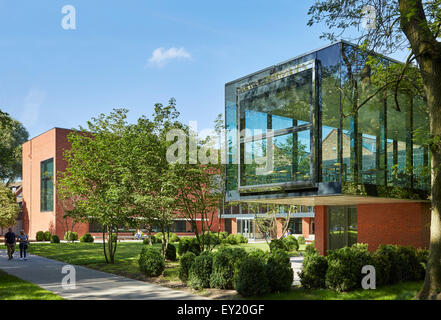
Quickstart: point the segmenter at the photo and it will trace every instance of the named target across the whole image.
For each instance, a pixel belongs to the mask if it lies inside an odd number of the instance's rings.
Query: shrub
[[[284,250],[284,251],[288,251],[289,250],[287,246],[283,240],[281,239],[274,239],[269,243],[270,251],[272,252],[277,249]]]
[[[258,258],[266,264],[268,260],[269,256],[268,252],[266,252],[260,249],[254,249],[248,253],[248,256],[253,256]]]
[[[172,231],[169,235],[169,242],[175,243],[179,242],[179,238],[180,239],[176,234],[177,233],[172,233]]]
[[[92,243],[94,242],[94,238],[93,237],[90,233],[88,233],[84,234],[80,239],[80,242],[88,243]]]
[[[401,278],[401,269],[399,266],[398,247],[395,245],[380,245],[373,255],[374,259],[374,265],[376,269],[376,274],[378,281],[379,285],[384,285],[397,283]]]
[[[235,245],[239,244],[238,239],[234,234],[229,234],[231,235],[228,235],[226,239],[223,241],[228,244]]]
[[[213,257],[212,252],[205,251],[195,258],[194,262],[191,266],[189,274],[189,283],[190,287],[197,289],[206,288],[210,288],[210,279],[212,271]]]
[[[350,291],[360,287],[362,279],[364,276],[361,272],[363,266],[368,265],[373,265],[374,261],[365,244],[355,244],[352,246],[330,251],[327,257],[328,265],[325,282],[327,287],[339,291]]]
[[[145,275],[149,276],[158,276],[162,274],[165,268],[165,262],[163,257],[160,251],[155,248],[151,246],[143,246],[138,262],[140,269]]]
[[[227,239],[228,235],[228,233],[224,231],[219,233],[219,238],[221,241],[221,242],[226,239]]]
[[[305,257],[303,263],[303,268],[299,275],[301,284],[303,288],[310,289],[317,289],[326,288],[325,281],[326,274],[328,266],[327,259],[323,256],[321,256],[315,248],[305,251]]]
[[[233,254],[233,250],[229,249],[221,249],[213,255],[212,273],[210,277],[210,287],[214,288],[225,289],[233,289],[234,265]]]
[[[184,284],[188,279],[189,273],[189,271],[196,257],[196,256],[193,252],[189,251],[188,251],[180,258],[179,277]]]
[[[299,245],[303,245],[306,244],[306,240],[303,236],[299,236],[297,239]]]
[[[45,233],[44,231],[44,241],[50,241],[51,239],[51,233],[50,231],[46,231]]]
[[[423,280],[425,277],[426,270],[428,261],[429,254],[429,250],[423,249],[417,249],[416,254],[418,262],[417,276],[417,280]]]
[[[236,237],[239,244],[244,244],[248,243],[248,239],[242,235],[240,234],[236,234]]]
[[[56,235],[52,235],[50,241],[52,243],[60,243],[60,240],[58,236]]]
[[[245,297],[252,296],[260,296],[265,294],[270,291],[268,278],[267,278],[265,270],[265,265],[259,258],[252,256],[248,256],[241,261],[238,266],[234,279],[235,283],[235,287],[238,293]]]
[[[43,231],[38,231],[36,234],[36,240],[39,241],[43,241],[45,240],[45,236]]]
[[[294,236],[290,235],[282,239],[283,243],[284,241],[285,246],[288,250],[289,251],[298,251],[299,247],[298,241],[297,240]]]
[[[314,253],[318,254],[318,250],[316,249],[314,244],[310,244],[306,245],[305,249],[305,253],[303,254],[307,255],[313,253]]]
[[[279,249],[275,249],[271,254],[265,267],[266,273],[269,282],[270,292],[276,292],[287,291],[291,288],[293,281],[293,271],[291,267],[290,259],[286,251]]]
[[[150,245],[150,242],[148,236],[147,238],[143,239],[143,244],[146,245]],[[152,238],[152,243],[154,243],[153,239]]]
[[[176,255],[176,248],[174,244],[169,243],[166,250],[166,254],[165,255],[167,260],[174,261],[176,261],[177,260]]]
[[[78,240],[78,233],[76,232],[67,231],[64,235],[64,240],[70,241],[74,241]]]
[[[200,253],[200,247],[198,242],[196,238],[182,237],[181,238],[178,247],[178,254],[181,256],[187,252],[189,251],[194,253],[195,255],[199,255]]]
[[[213,248],[214,247],[219,244],[220,244],[220,240],[217,233],[211,232],[206,232],[202,235],[201,236],[201,241],[205,244],[203,245],[208,245]]]
[[[401,281],[406,281],[419,280],[419,275],[420,271],[419,266],[420,265],[417,257],[415,248],[408,246],[399,246],[397,251],[400,270]]]

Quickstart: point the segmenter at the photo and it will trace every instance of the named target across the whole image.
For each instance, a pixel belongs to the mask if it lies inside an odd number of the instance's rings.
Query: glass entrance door
[[[355,207],[342,207],[328,207],[328,249],[331,250],[337,249],[357,243],[357,211]]]

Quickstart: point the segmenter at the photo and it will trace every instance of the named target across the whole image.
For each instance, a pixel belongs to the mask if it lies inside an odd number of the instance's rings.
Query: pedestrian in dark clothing
[[[13,254],[15,250],[16,241],[16,237],[15,233],[12,232],[12,228],[8,228],[8,232],[5,235],[5,246],[6,244],[9,260],[13,259]]]

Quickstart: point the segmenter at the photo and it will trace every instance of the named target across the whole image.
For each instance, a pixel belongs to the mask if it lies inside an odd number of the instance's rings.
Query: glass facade
[[[42,212],[47,211],[53,211],[54,201],[54,186],[53,182],[54,176],[54,165],[53,158],[40,162],[41,184],[41,190],[40,209]]]
[[[240,199],[240,195],[257,189],[277,187],[277,190],[310,188],[311,184],[330,183],[397,187],[409,190],[428,190],[430,185],[429,164],[429,153],[423,142],[428,133],[428,114],[426,105],[421,101],[404,93],[398,93],[399,111],[396,106],[393,91],[373,95],[377,89],[372,83],[370,66],[366,63],[369,56],[346,42],[340,42],[327,47],[253,74],[227,84],[225,89],[227,134],[226,138],[228,162],[227,169],[227,187],[229,199]],[[386,58],[381,58],[385,64],[396,63]]]

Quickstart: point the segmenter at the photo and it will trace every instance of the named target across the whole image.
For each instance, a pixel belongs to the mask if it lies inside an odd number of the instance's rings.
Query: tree
[[[3,112],[0,109],[0,181],[5,181],[7,185],[17,178],[21,176],[21,170],[22,158],[21,145],[28,140],[28,133],[21,123],[16,120],[11,118],[8,114]]]
[[[59,172],[58,189],[66,191],[66,196],[77,197],[72,209],[66,214],[78,221],[95,221],[103,226],[103,249],[106,263],[113,263],[117,246],[117,238],[119,229],[129,221],[133,212],[129,201],[133,192],[131,181],[131,168],[128,164],[133,146],[132,141],[127,138],[126,130],[127,126],[126,119],[127,109],[115,109],[109,116],[102,114],[97,118],[93,118],[88,123],[88,129],[82,128],[69,134],[68,139],[72,147],[63,153],[67,163],[66,172]],[[107,246],[105,239],[107,233]]]
[[[409,48],[410,52],[405,64],[372,68],[373,75],[381,80],[383,74],[387,74],[387,81],[369,96],[373,97],[388,90],[393,90],[396,109],[401,110],[397,92],[407,84],[407,90],[413,90],[423,97],[427,104],[430,121],[430,137],[426,140],[431,152],[431,196],[432,206],[431,211],[430,254],[423,287],[416,297],[420,299],[441,299],[441,172],[440,168],[441,162],[441,44],[440,40],[441,30],[441,0],[335,0],[319,0],[309,9],[310,20],[309,25],[321,22],[325,23],[329,30],[321,36],[333,40],[340,36],[350,33],[366,52],[373,49],[388,54],[398,50]],[[364,30],[359,28],[360,22],[367,19],[367,14],[372,18]],[[356,107],[361,108],[362,102]]]
[[[3,227],[8,227],[12,226],[16,223],[16,219],[20,209],[17,203],[14,195],[8,187],[0,185],[0,227],[5,228]]]

